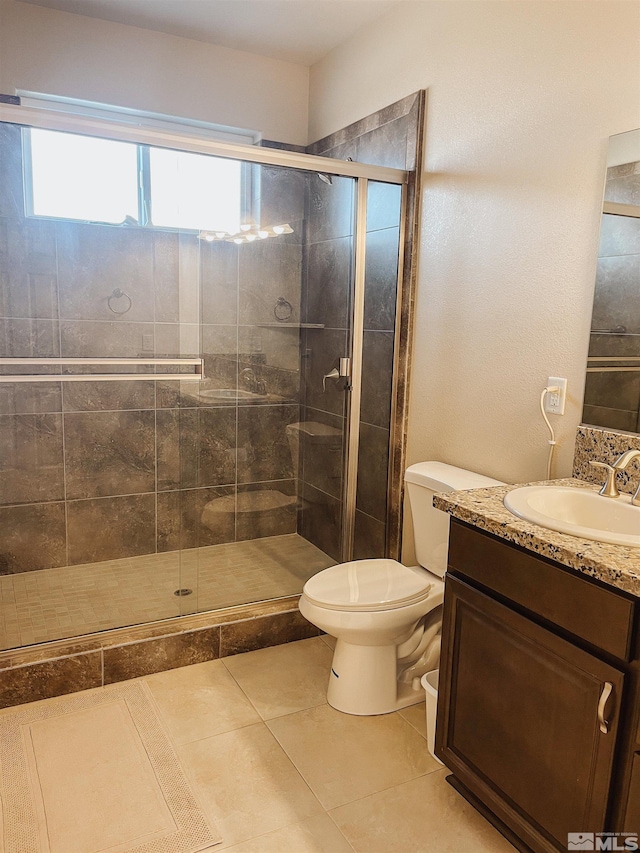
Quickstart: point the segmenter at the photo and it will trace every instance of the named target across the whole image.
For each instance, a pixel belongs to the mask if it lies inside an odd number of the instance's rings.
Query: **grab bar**
[[[0,358],[0,366],[40,366],[44,367],[69,365],[118,366],[128,365],[137,366],[194,366],[194,373],[153,373],[63,374],[24,374],[0,375],[0,383],[36,382],[113,381],[173,380],[186,381],[201,381],[204,377],[204,360],[200,358],[181,358],[177,359],[165,358],[92,358],[63,357],[59,358]]]

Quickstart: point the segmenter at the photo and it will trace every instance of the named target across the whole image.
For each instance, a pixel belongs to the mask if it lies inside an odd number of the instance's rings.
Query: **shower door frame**
[[[259,165],[276,166],[307,172],[317,172],[355,179],[355,217],[351,311],[349,332],[351,367],[345,419],[345,447],[342,476],[342,501],[341,560],[352,560],[354,539],[358,469],[364,328],[365,265],[366,256],[367,202],[369,181],[399,185],[402,191],[399,227],[399,249],[396,302],[396,326],[392,380],[389,468],[391,473],[396,418],[398,355],[399,310],[402,299],[403,267],[407,209],[407,192],[410,173],[405,170],[365,164],[273,148],[224,141],[140,126],[125,121],[96,119],[76,114],[16,105],[0,104],[0,122],[48,130],[72,133],[232,159]]]

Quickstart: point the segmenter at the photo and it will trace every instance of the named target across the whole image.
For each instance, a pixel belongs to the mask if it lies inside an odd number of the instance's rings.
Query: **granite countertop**
[[[521,486],[538,485],[552,485],[591,489],[596,492],[599,487],[577,479],[568,478],[550,481],[493,487],[436,494],[433,501],[435,507],[468,524],[597,579],[611,586],[640,597],[640,549],[626,547],[587,540],[550,530],[523,520],[512,514],[503,504],[503,499],[508,492]]]

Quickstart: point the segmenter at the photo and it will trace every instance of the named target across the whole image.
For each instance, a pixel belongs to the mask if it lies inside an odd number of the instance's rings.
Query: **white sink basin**
[[[622,495],[616,499],[604,497],[588,489],[547,485],[522,487],[509,492],[504,499],[504,506],[516,516],[549,529],[581,538],[614,544],[640,548],[640,507],[631,506],[629,495]]]

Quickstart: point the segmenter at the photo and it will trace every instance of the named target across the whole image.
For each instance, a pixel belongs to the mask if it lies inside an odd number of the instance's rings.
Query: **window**
[[[240,230],[243,195],[243,165],[240,161],[49,130],[28,129],[24,131],[26,207],[28,215],[114,224],[125,224],[173,229],[222,231],[233,234]]]
[[[167,149],[149,148],[151,219],[154,226],[163,227],[200,230],[223,231],[234,234],[240,230],[241,210],[241,162]]]
[[[30,209],[31,215],[121,224],[128,216],[138,221],[138,153],[136,145],[103,139],[37,129],[28,132],[31,144],[26,149],[27,157],[30,149],[30,184],[32,195]]]

